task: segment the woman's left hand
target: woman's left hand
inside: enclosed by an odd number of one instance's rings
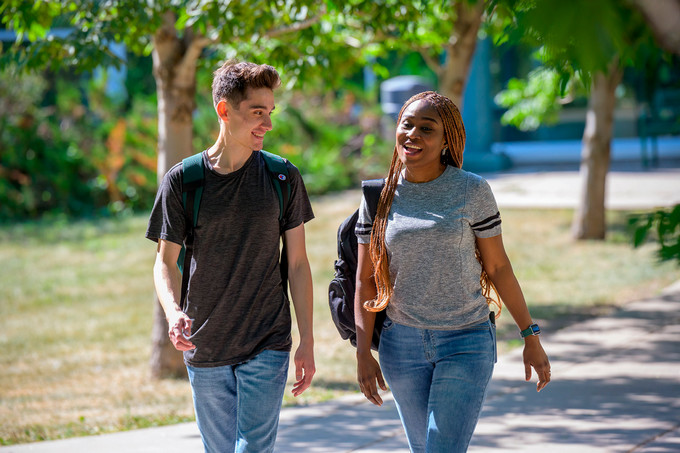
[[[531,336],[526,338],[523,354],[523,358],[525,369],[525,380],[530,381],[532,374],[531,368],[533,367],[539,380],[537,384],[537,391],[539,392],[551,381],[551,369],[549,360],[537,336]]]

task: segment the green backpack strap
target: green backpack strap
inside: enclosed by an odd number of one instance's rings
[[[190,265],[193,252],[193,233],[197,222],[204,182],[204,166],[202,152],[183,159],[182,164],[183,173],[182,182],[182,200],[185,218],[186,236],[178,258],[177,265],[182,275],[182,281],[180,299],[180,306],[183,310],[188,287],[189,271],[184,272]]]
[[[196,227],[204,182],[204,172],[203,153],[201,152],[182,160],[183,170],[182,191],[183,205],[185,209],[185,214],[188,213],[190,221],[191,228]]]
[[[272,184],[278,196],[280,209],[279,214],[279,218],[280,232],[282,240],[282,246],[280,262],[280,271],[283,290],[287,298],[288,292],[287,281],[288,269],[285,236],[283,230],[284,222],[284,214],[286,211],[289,203],[291,190],[290,186],[288,170],[285,159],[275,154],[261,150]]]
[[[291,190],[289,180],[288,170],[285,159],[275,154],[262,150],[260,152],[264,159],[270,178],[278,196],[280,209],[279,214],[279,221],[283,223],[283,216],[288,206]]]
[[[186,296],[188,285],[188,272],[183,272],[184,269],[189,267],[193,250],[193,230],[197,222],[205,178],[205,171],[202,152],[183,159],[182,200],[186,222],[187,234],[177,262],[178,267],[182,273],[182,283],[180,307],[184,308],[183,306]],[[289,180],[289,174],[285,159],[275,154],[262,150],[261,153],[264,159],[270,179],[279,199],[279,219],[282,237],[283,217],[289,203],[291,190]],[[287,291],[287,262],[284,243],[281,259],[281,269],[284,291]]]

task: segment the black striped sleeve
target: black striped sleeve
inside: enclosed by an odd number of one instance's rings
[[[496,212],[497,213],[479,222],[472,224],[471,226],[474,231],[479,232],[491,229],[501,224],[500,213]]]
[[[357,223],[355,229],[355,234],[360,235],[367,235],[371,234],[372,228],[372,224],[361,223]]]

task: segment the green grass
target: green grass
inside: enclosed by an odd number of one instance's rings
[[[40,222],[0,227],[0,315],[4,321],[0,336],[0,382],[0,445],[84,435],[176,423],[193,419],[189,384],[183,380],[151,380],[149,373],[153,296],[151,272],[156,245],[143,238],[147,216],[136,216],[127,219],[73,222]],[[572,212],[567,210],[503,210],[504,242],[535,319],[549,332],[597,314],[607,313],[625,302],[655,293],[679,277],[675,263],[657,263],[652,244],[634,250],[625,232],[625,213],[609,213],[609,239],[605,242],[573,242],[568,235]],[[358,391],[355,382],[354,348],[340,339],[328,313],[327,288],[336,254],[336,226],[358,205],[358,191],[314,199],[316,219],[307,225],[307,244],[314,281],[316,358],[317,372],[312,388],[296,399],[288,391],[283,404],[307,404]],[[516,331],[507,312],[499,320],[500,351],[516,345]]]

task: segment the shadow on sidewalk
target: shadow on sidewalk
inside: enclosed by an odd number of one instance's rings
[[[632,303],[610,315],[571,326],[552,336],[546,336],[544,343],[551,359],[554,380],[538,395],[533,385],[520,385],[513,375],[520,376],[524,368],[517,352],[495,376],[470,452],[499,451],[525,451],[527,447],[550,452],[663,452],[680,451],[675,441],[680,424],[680,291]],[[655,445],[667,434],[673,437],[672,446]],[[654,443],[656,448],[641,450],[645,446]]]

